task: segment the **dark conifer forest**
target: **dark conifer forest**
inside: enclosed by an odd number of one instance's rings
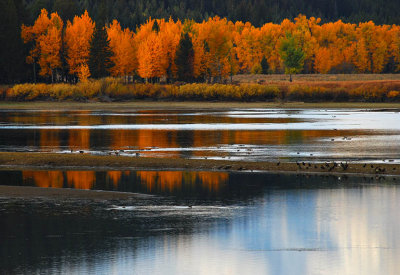
[[[198,22],[216,15],[224,17],[233,22],[237,21],[250,22],[257,28],[267,22],[279,23],[285,18],[292,19],[300,13],[309,16],[319,17],[324,21],[335,21],[339,19],[345,22],[357,23],[371,20],[378,24],[400,24],[400,17],[397,13],[400,9],[400,1],[396,0],[271,0],[115,0],[26,0],[25,8],[28,15],[27,20],[34,20],[39,14],[41,9],[45,8],[50,12],[57,11],[63,20],[72,19],[75,14],[81,14],[84,10],[88,10],[89,14],[96,22],[103,17],[108,21],[116,19],[125,27],[132,29],[137,25],[144,23],[149,17],[169,19],[170,15],[174,19],[193,19]],[[21,0],[12,0],[16,2]]]

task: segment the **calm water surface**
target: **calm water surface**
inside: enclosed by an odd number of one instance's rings
[[[397,274],[400,269],[400,221],[398,211],[400,207],[400,187],[398,178],[389,177],[383,178],[285,175],[261,173],[235,173],[175,171],[0,171],[0,184],[7,185],[57,187],[134,192],[152,196],[127,202],[81,202],[38,199],[32,200],[14,200],[0,197],[0,274]]]
[[[212,111],[202,110],[133,110],[128,112],[90,111],[22,111],[12,110],[0,111],[0,151],[9,151],[78,153],[78,151],[95,154],[117,154],[140,157],[205,158],[258,161],[282,159],[292,161],[299,159],[339,160],[380,162],[385,161],[400,162],[400,114],[397,110],[313,109],[233,109]]]

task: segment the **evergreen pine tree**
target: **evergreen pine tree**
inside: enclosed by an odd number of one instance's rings
[[[158,33],[160,30],[157,20],[154,20],[153,26],[152,29],[154,32]]]
[[[269,65],[265,56],[264,55],[261,61],[261,64],[262,74],[268,74],[269,72]]]
[[[181,37],[176,53],[175,62],[177,69],[178,80],[183,81],[190,82],[193,78],[193,64],[194,54],[193,45],[190,37],[188,33],[184,33]]]
[[[108,37],[107,33],[104,27],[100,27],[96,26],[90,45],[90,50],[89,59],[88,63],[91,77],[96,78],[100,78],[105,77],[109,75],[109,70],[113,65],[113,63],[110,58],[111,58],[113,54],[110,45],[110,41]]]
[[[25,60],[27,53],[26,49],[21,38],[21,25],[26,19],[25,9],[24,8],[21,0],[2,0],[0,3],[0,83],[9,83],[27,80],[29,69],[26,65]]]

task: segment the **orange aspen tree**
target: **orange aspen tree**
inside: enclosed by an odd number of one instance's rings
[[[79,81],[84,82],[86,82],[90,76],[90,72],[89,68],[87,64],[82,64],[79,69],[78,75]]]
[[[209,53],[209,48],[206,42],[199,37],[199,33],[205,23],[205,20],[201,23],[197,23],[192,26],[190,35],[191,35],[194,53],[193,64],[193,73],[196,78],[205,78],[209,75],[208,71]]]
[[[371,21],[364,23],[360,23],[356,31],[357,39],[357,43],[355,57],[355,64],[360,72],[380,73],[383,69],[387,62],[387,46],[383,34],[386,30],[386,26],[377,26]]]
[[[72,23],[68,21],[65,33],[65,39],[67,55],[67,61],[69,68],[69,73],[72,75],[78,75],[80,71],[82,66],[87,65],[88,60],[89,56],[90,46],[90,42],[94,31],[95,25],[86,10],[80,17],[75,16]]]
[[[278,24],[268,23],[260,28],[260,32],[259,36],[260,42],[262,48],[263,56],[265,56],[268,62],[269,66],[272,71],[278,71],[283,69],[281,62],[279,53],[280,41],[284,34],[280,25]]]
[[[330,49],[324,47],[320,47],[316,52],[315,57],[315,70],[319,73],[327,74],[329,71],[332,67],[332,60],[331,53]]]
[[[61,56],[60,58],[61,50],[61,39],[63,26],[63,22],[56,12],[51,14],[50,24],[45,35],[42,35],[39,41],[39,46],[41,54],[40,53],[39,64],[41,68],[40,75],[45,76],[52,76],[52,82],[54,82],[54,74],[56,69],[61,67]]]
[[[234,37],[234,41],[236,46],[236,50],[237,56],[241,71],[248,73],[251,71],[254,66],[259,64],[262,58],[263,54],[259,39],[260,37],[260,29],[253,27],[250,23],[246,23],[243,29],[240,34],[236,33]]]
[[[162,66],[166,73],[169,78],[176,77],[177,69],[175,63],[176,52],[180,39],[182,31],[182,24],[179,20],[175,23],[170,17],[169,21],[160,20],[159,26],[160,24],[160,29],[158,33],[158,38],[162,44],[163,56],[162,60],[165,62]]]
[[[135,38],[135,42],[137,43],[137,48],[138,72],[139,76],[146,79],[147,81],[152,78],[158,78],[163,76],[167,73],[164,69],[165,60],[163,60],[163,51],[161,42],[158,38],[158,31],[153,30],[156,20],[149,18],[147,22],[141,25],[137,30]],[[159,26],[158,22],[156,26]]]
[[[233,34],[234,26],[232,22],[229,22],[225,19],[221,19],[217,16],[197,25],[195,31],[193,47],[195,52],[194,67],[195,74],[205,74],[220,79],[229,75],[229,58],[231,50],[233,46]],[[207,58],[207,62],[203,63],[202,57]],[[206,65],[206,72],[202,71],[204,69],[203,65]]]
[[[127,28],[123,31],[118,21],[114,20],[106,29],[108,36],[110,40],[110,46],[114,54],[111,59],[114,65],[111,69],[111,74],[114,76],[126,76],[134,73],[138,66],[137,61],[137,52],[135,40],[134,33]]]
[[[157,33],[151,32],[145,40],[139,45],[138,52],[138,72],[141,77],[147,80],[153,78],[159,78],[165,76],[166,74],[165,66],[162,65],[165,64],[162,45],[158,37]]]
[[[50,19],[46,9],[42,9],[40,14],[36,20],[33,26],[28,26],[22,25],[21,30],[21,36],[25,43],[33,42],[33,46],[26,60],[28,64],[34,64],[34,78],[36,82],[36,69],[35,64],[38,62],[41,68],[40,75],[45,76],[51,75],[54,69],[59,67],[61,64],[60,60],[61,38],[61,33],[63,24],[61,19],[56,13],[52,13]]]
[[[365,46],[365,42],[361,39],[359,40],[358,40],[355,46],[354,59],[353,61],[359,72],[362,73],[368,72],[371,66],[370,61],[368,54],[368,52]]]

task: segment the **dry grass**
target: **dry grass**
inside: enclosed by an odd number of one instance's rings
[[[111,78],[79,83],[75,85],[67,84],[18,84],[7,90],[6,99],[12,101],[29,101],[44,100],[61,101],[65,100],[80,101],[94,100],[99,101],[118,101],[142,99],[159,100],[222,101],[256,101],[285,102],[290,101],[323,102],[400,102],[400,80],[381,80],[357,81],[353,80],[343,81],[296,81],[291,83],[281,81],[259,84],[251,83],[233,84],[192,84],[176,85],[142,84],[127,85],[117,79]]]

